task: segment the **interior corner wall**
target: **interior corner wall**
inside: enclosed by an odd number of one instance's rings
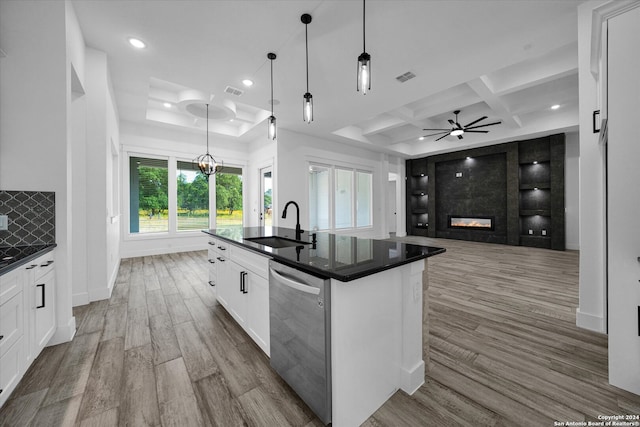
[[[70,207],[73,200],[68,188],[67,170],[69,166],[68,150],[69,146],[68,123],[69,117],[71,64],[68,58],[66,40],[66,2],[0,1],[0,38],[6,57],[0,59],[0,162],[0,188],[6,190],[55,191],[56,241],[56,316],[58,327],[50,343],[69,341],[75,332],[75,320],[72,313],[72,264],[70,229],[72,222]]]
[[[246,196],[245,202],[248,209],[245,209],[244,220],[245,226],[250,227],[254,227],[259,226],[260,222],[259,217],[262,198],[260,191],[261,182],[260,169],[272,165],[272,185],[274,186],[277,179],[275,172],[276,168],[276,142],[267,140],[264,136],[251,143],[248,155],[249,162],[245,173],[246,181],[244,189]],[[278,225],[279,217],[274,210],[273,219],[273,224]],[[277,194],[274,193],[272,202],[275,207],[277,203]]]
[[[388,180],[388,156],[380,153],[292,132],[279,128],[277,144],[277,183],[274,192],[277,196],[277,204],[273,205],[276,213],[281,212],[287,201],[292,200],[298,202],[300,209],[300,222],[303,229],[307,231],[309,224],[307,162],[311,160],[328,164],[349,164],[367,168],[373,170],[373,227],[361,230],[355,229],[348,229],[343,233],[355,236],[371,238],[386,238],[385,206],[384,195],[386,191]],[[278,226],[290,228],[295,228],[295,216],[290,215],[285,219],[279,219]],[[338,229],[333,233],[341,233]]]
[[[579,306],[576,311],[576,326],[599,332],[606,332],[606,301],[605,218],[605,163],[604,148],[598,142],[599,134],[592,131],[592,114],[594,110],[599,110],[601,105],[600,92],[601,88],[599,78],[591,73],[592,36],[593,10],[607,1],[589,1],[578,6],[579,101],[579,149],[580,153],[579,168],[579,232],[580,254],[579,287]]]
[[[580,155],[580,142],[578,132],[571,132],[565,134],[565,212],[565,227],[566,249],[573,250],[580,250],[579,225],[579,177]]]

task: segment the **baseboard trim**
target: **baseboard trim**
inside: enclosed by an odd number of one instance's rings
[[[604,318],[601,316],[597,316],[592,314],[581,312],[579,307],[576,310],[576,325],[581,328],[590,330],[596,332],[606,334]]]
[[[197,251],[206,250],[206,243],[203,244],[199,243],[198,244],[182,246],[178,247],[159,247],[142,250],[134,251],[122,251],[121,259],[141,257],[145,256],[162,255],[164,254],[175,253]]]
[[[73,294],[72,299],[72,306],[74,307],[82,305],[85,305],[89,303],[89,296],[88,292],[81,292],[83,293]]]
[[[75,317],[71,316],[66,325],[58,325],[55,332],[52,337],[46,345],[49,346],[55,345],[71,341],[75,335],[76,331],[76,326]]]
[[[580,250],[580,245],[577,243],[566,243],[565,247],[566,247],[567,250],[576,250],[576,251]]]
[[[423,360],[420,360],[420,362],[410,370],[402,367],[401,374],[401,389],[408,394],[411,395],[416,391],[424,384],[425,372],[425,364]]]

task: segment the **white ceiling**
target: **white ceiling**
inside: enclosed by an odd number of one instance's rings
[[[187,105],[211,98],[213,113],[225,118],[210,121],[210,131],[246,144],[266,136],[266,119],[270,114],[269,51],[279,55],[273,63],[275,111],[279,128],[390,153],[412,157],[578,129],[577,0],[443,0],[439,1],[371,0],[366,3],[366,47],[372,58],[372,90],[366,96],[356,91],[356,59],[362,51],[362,0],[144,1],[97,1],[77,0],[73,2],[87,45],[107,53],[120,120],[201,132],[206,121],[182,109]],[[479,124],[501,120],[502,124],[485,128],[489,134],[466,134],[463,140],[449,136],[435,143],[436,136],[419,141],[417,137],[430,133],[422,128],[446,128],[454,110],[461,110],[458,121],[463,125],[485,115],[489,118]],[[308,27],[309,47],[309,88],[314,100],[314,120],[310,125],[302,121],[302,95],[306,92],[303,12],[313,15]],[[133,35],[149,45],[144,51],[131,48],[126,40]],[[416,77],[401,84],[396,77],[410,70]],[[239,96],[225,92],[228,86],[245,91]],[[240,81],[250,77],[256,83],[248,89]],[[173,103],[171,110],[164,107],[163,102]],[[560,104],[560,109],[550,110],[552,104]]]

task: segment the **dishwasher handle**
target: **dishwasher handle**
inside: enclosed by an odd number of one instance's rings
[[[279,273],[272,268],[269,269],[271,273],[277,280],[281,282],[285,285],[297,290],[307,293],[315,295],[320,295],[320,289],[315,287],[310,286],[303,283],[288,278]]]

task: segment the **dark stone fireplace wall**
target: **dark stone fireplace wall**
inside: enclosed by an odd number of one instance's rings
[[[564,208],[564,133],[545,137],[453,152],[407,161],[407,234],[513,245],[533,246],[561,250],[565,250]],[[448,222],[449,215],[490,217],[494,219],[494,230],[464,229],[450,228]]]

